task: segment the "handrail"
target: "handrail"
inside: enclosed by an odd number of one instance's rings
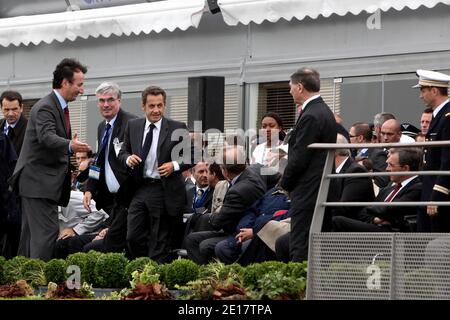
[[[396,172],[378,172],[356,173],[338,173],[334,174],[334,173],[326,175],[326,178],[330,178],[334,179],[336,178],[357,177],[361,177],[384,176],[404,176],[427,175],[450,175],[450,171],[433,171],[429,170],[431,171],[418,171]]]
[[[450,147],[450,140],[445,141],[435,141],[404,143],[370,143],[358,144],[318,143],[310,144],[307,148],[318,149],[326,149],[328,150],[315,207],[311,223],[309,237],[309,248],[312,249],[313,235],[321,232],[325,211],[326,207],[337,206],[380,206],[378,207],[389,206],[397,207],[434,205],[441,206],[450,206],[450,202],[426,202],[425,201],[413,202],[327,202],[329,187],[331,179],[349,177],[397,176],[432,175],[450,175],[450,171],[428,171],[394,172],[377,172],[363,173],[341,174],[332,174],[334,162],[334,149],[351,149],[374,148],[409,148],[413,147],[420,148],[427,147],[425,148],[444,147]],[[307,300],[309,295],[309,289],[314,281],[313,276],[308,276],[307,293]],[[312,250],[308,251],[308,261],[312,261]]]
[[[350,207],[371,206],[384,207],[389,206],[396,207],[419,206],[426,206],[430,205],[439,206],[450,206],[450,202],[438,201],[430,202],[432,201],[409,201],[405,202],[325,202],[320,205],[326,207],[330,207],[343,206]]]
[[[400,143],[364,143],[360,144],[350,143],[346,144],[330,143],[314,143],[309,145],[308,148],[319,149],[350,149],[373,148],[383,148],[402,147],[400,148],[409,147],[431,147],[450,146],[450,140],[445,140],[441,141],[432,141],[422,142]]]

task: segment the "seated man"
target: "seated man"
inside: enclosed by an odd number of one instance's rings
[[[231,184],[224,198],[222,207],[218,213],[210,215],[210,224],[215,231],[203,231],[190,233],[185,239],[184,243],[187,251],[188,257],[195,262],[200,264],[204,264],[214,257],[214,249],[216,244],[234,233],[239,221],[244,215],[246,211],[255,201],[263,196],[265,191],[265,183],[257,173],[246,166],[245,159],[245,153],[242,147],[237,146],[224,147],[221,167],[223,175]]]
[[[246,214],[239,222],[235,233],[226,239],[219,242],[215,248],[215,256],[221,261],[229,264],[235,262],[241,253],[244,247],[246,247],[261,228],[269,221],[273,219],[277,219],[278,216],[274,217],[274,213],[280,210],[286,210],[290,209],[290,201],[285,191],[284,191],[278,186],[269,190],[262,198],[258,200],[247,210]],[[244,241],[247,244],[243,245]]]
[[[191,202],[191,209],[186,212],[191,212],[194,214],[187,220],[184,233],[184,237],[185,237],[192,232],[212,230],[209,221],[209,215],[212,210],[214,200],[215,188],[219,181],[225,181],[219,165],[215,162],[208,165],[206,162],[199,162],[193,169],[193,174],[196,180],[196,185],[190,192],[189,197],[192,198]],[[216,202],[218,200],[216,196]]]
[[[94,201],[91,204],[92,213],[88,213],[84,208],[83,203],[83,193],[80,191],[71,191],[71,196],[67,207],[62,207],[58,216],[59,220],[60,231],[55,249],[55,257],[64,259],[68,255],[82,250],[82,244],[77,236],[82,236],[94,238],[102,228],[103,224],[109,216],[104,210],[96,210]]]
[[[410,231],[404,220],[404,216],[416,211],[414,207],[374,206],[365,208],[359,212],[356,219],[340,216],[333,217],[332,225],[332,231],[345,232],[375,232],[400,231]],[[394,184],[381,189],[375,201],[382,202],[393,202],[420,201],[422,184],[417,176],[413,176],[407,175],[403,176],[399,175],[393,175],[389,178]],[[422,161],[422,150],[415,148],[391,148],[387,162],[387,170],[390,172],[400,172],[417,171],[420,169]]]

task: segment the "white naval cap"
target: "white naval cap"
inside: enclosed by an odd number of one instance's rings
[[[423,86],[434,87],[444,87],[449,88],[450,86],[450,76],[439,72],[432,71],[420,69],[416,70],[416,74],[419,78],[419,81],[417,85],[413,86],[413,88],[419,88]]]

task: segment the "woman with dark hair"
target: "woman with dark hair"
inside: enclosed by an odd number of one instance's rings
[[[265,139],[265,142],[257,145],[253,151],[252,155],[251,164],[258,163],[264,166],[269,165],[269,153],[276,152],[276,148],[282,143],[286,135],[284,131],[282,119],[277,113],[269,112],[264,115],[261,120],[261,130],[265,133],[263,137],[261,137]],[[274,136],[277,139],[273,140]]]

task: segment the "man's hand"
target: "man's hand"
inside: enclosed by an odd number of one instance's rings
[[[91,204],[92,195],[90,191],[86,191],[84,194],[83,199],[83,205],[87,212],[91,213],[92,211],[90,206]]]
[[[80,142],[78,139],[77,133],[75,133],[71,141],[70,142],[70,151],[71,149],[73,153],[80,152],[88,152],[92,149],[91,148],[87,143]]]
[[[108,228],[103,228],[105,229],[102,229],[92,241],[94,241],[104,239],[104,238],[106,235],[108,231]]]
[[[59,233],[58,240],[64,239],[75,236],[76,234],[76,232],[72,229],[74,228],[65,228]]]
[[[427,213],[430,217],[434,217],[438,215],[438,206],[433,205],[429,205],[428,207],[427,205]]]
[[[242,228],[239,233],[235,237],[238,243],[242,243],[247,240],[253,238],[253,229],[251,228]]]
[[[169,176],[174,170],[174,167],[172,162],[167,162],[161,165],[161,166],[157,168],[160,175],[160,176],[165,177]]]
[[[128,166],[132,168],[138,165],[142,162],[142,160],[138,155],[134,154],[127,158],[126,163]]]

